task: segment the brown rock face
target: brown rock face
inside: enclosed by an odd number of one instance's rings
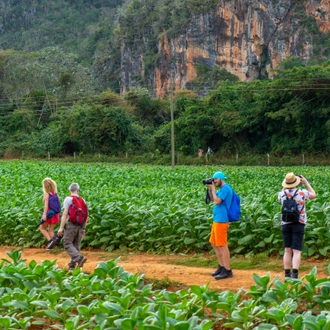
[[[246,81],[264,77],[271,77],[270,69],[278,67],[281,60],[289,56],[298,57],[305,63],[312,57],[312,37],[301,22],[301,17],[308,15],[315,18],[321,32],[329,32],[330,24],[330,0],[298,2],[289,1],[255,0],[221,0],[214,11],[192,17],[185,33],[171,39],[164,36],[159,39],[158,48],[160,59],[155,68],[145,76],[143,70],[143,47],[136,48],[128,47],[123,41],[122,50],[121,87],[123,93],[132,86],[139,86],[137,77],[144,78],[156,97],[162,97],[168,94],[172,84],[175,89],[181,89],[197,77],[196,64],[202,64],[210,68],[218,66],[237,76],[241,81]]]
[[[330,0],[323,0],[319,1],[309,1],[305,3],[305,9],[307,14],[315,18],[319,26],[321,32],[324,33],[328,32],[330,29]]]

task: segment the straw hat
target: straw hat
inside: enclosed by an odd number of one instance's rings
[[[292,172],[286,174],[285,178],[282,183],[283,188],[292,188],[296,187],[300,184],[301,180],[302,179],[298,176],[294,176],[296,175]]]

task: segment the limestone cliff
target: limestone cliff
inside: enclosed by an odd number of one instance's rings
[[[183,88],[197,77],[196,64],[201,63],[211,68],[217,65],[235,75],[241,80],[249,80],[272,76],[270,68],[278,68],[281,60],[289,56],[298,57],[305,64],[313,55],[313,38],[306,25],[302,24],[303,19],[310,18],[317,22],[320,33],[328,33],[330,26],[329,20],[330,0],[308,1],[295,1],[285,0],[281,1],[263,0],[221,0],[214,10],[205,13],[192,16],[189,24],[183,33],[173,38],[168,38],[165,32],[158,40],[158,54],[160,59],[154,67],[145,76],[144,63],[144,55],[147,48],[146,36],[134,44],[127,44],[122,39],[121,56],[121,91],[125,92],[132,86],[139,86],[141,81],[150,87],[154,95],[161,97],[167,95],[173,80],[175,89]]]

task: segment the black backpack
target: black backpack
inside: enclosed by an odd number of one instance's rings
[[[288,197],[285,191],[284,192],[286,196],[286,200],[283,201],[282,206],[281,212],[282,214],[282,221],[287,222],[298,222],[300,217],[300,212],[298,208],[298,204],[296,200],[294,200],[294,198],[297,194],[297,189],[292,196],[291,198]]]

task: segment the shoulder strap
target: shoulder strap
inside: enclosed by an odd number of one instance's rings
[[[285,190],[283,190],[285,195],[287,199],[293,199],[297,194],[298,188],[293,194],[291,198],[289,198]]]
[[[71,196],[72,198],[72,203],[76,205],[74,206],[81,207],[82,201],[81,197],[79,196]]]
[[[231,206],[232,203],[234,198],[235,191],[232,189],[232,198],[229,205]],[[227,211],[228,214],[228,208],[226,204],[225,200],[223,200],[225,207]]]

